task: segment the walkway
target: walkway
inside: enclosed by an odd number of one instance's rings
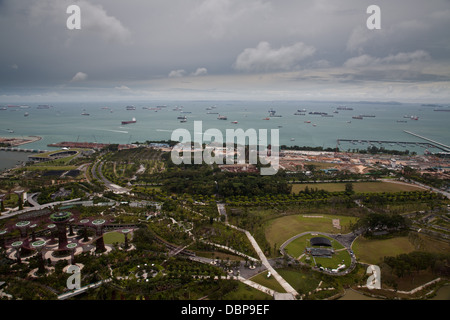
[[[284,289],[288,293],[283,295],[282,299],[295,299],[295,297],[299,296],[298,292],[284,279],[277,272],[271,265],[254,238],[248,231],[226,223],[226,225],[245,233],[250,242],[258,255],[258,256],[262,263],[269,271],[277,281]],[[217,203],[217,207],[220,215],[224,215],[226,219],[227,217],[226,212],[225,205],[221,203]],[[276,294],[274,297],[277,298]]]
[[[247,231],[244,231],[258,255],[264,266],[270,271],[273,276],[286,291],[288,293],[292,295],[292,299],[293,298],[300,295],[298,293],[286,280],[284,280],[270,264],[266,257],[260,248],[253,236]]]

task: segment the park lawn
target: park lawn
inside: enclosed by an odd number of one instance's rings
[[[347,250],[343,250],[341,251],[335,252],[335,254],[331,257],[333,258],[316,257],[314,258],[316,263],[321,265],[322,267],[332,269],[338,268],[339,264],[345,264],[346,268],[350,267],[351,262],[351,258]]]
[[[419,239],[417,242],[418,250],[423,251],[439,253],[444,252],[450,252],[450,243],[446,242],[446,241],[433,238],[424,234],[419,233],[418,235]]]
[[[273,276],[267,278],[268,270],[264,272],[260,273],[250,278],[250,280],[255,282],[261,285],[280,293],[287,293],[284,289]]]
[[[358,237],[353,244],[352,249],[359,261],[372,264],[376,264],[381,262],[385,256],[396,256],[405,253],[409,253],[415,250],[414,246],[409,240],[407,236],[404,236],[387,239],[369,239],[362,237]]]
[[[235,290],[226,294],[221,298],[224,300],[273,300],[273,297],[267,294],[256,289],[246,285],[238,280],[238,286],[237,290]]]
[[[280,275],[283,278],[299,293],[306,293],[314,290],[319,286],[320,280],[316,278],[314,272],[310,271],[308,272],[304,272],[290,269],[286,269],[277,269],[277,271]]]
[[[125,239],[125,235],[123,233],[114,231],[115,232],[111,232],[105,233],[103,236],[105,245],[106,244],[112,244],[117,242],[118,244],[124,243]],[[130,241],[130,237],[128,234],[128,238]]]
[[[340,233],[347,229],[351,222],[356,224],[357,218],[355,217],[334,215],[320,214],[321,218],[304,217],[304,215],[291,215],[274,219],[270,221],[265,229],[265,236],[272,248],[276,244],[278,247],[291,237],[304,232],[313,231],[328,233],[333,233],[335,234]],[[332,224],[332,219],[340,219],[341,230],[334,228]],[[317,215],[313,213],[304,214],[307,215]]]
[[[354,192],[358,193],[373,192],[391,192],[414,191],[419,191],[424,189],[416,186],[393,183],[387,182],[352,182]],[[297,193],[303,190],[307,187],[310,189],[322,189],[326,191],[332,192],[336,192],[345,191],[345,187],[346,183],[338,183],[316,183],[294,184],[292,186],[292,193]]]

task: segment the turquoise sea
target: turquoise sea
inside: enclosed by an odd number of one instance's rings
[[[403,132],[407,130],[450,146],[450,112],[439,112],[434,109],[450,109],[450,106],[434,106],[417,104],[395,103],[287,101],[159,101],[137,102],[100,102],[79,103],[57,102],[49,103],[52,107],[48,109],[38,109],[39,103],[10,103],[22,107],[10,108],[6,102],[2,104],[0,109],[0,137],[24,137],[32,135],[43,137],[40,141],[24,145],[20,148],[47,150],[54,150],[47,144],[64,141],[118,143],[122,144],[152,140],[169,140],[174,129],[185,128],[193,135],[193,124],[197,119],[202,121],[203,131],[212,128],[218,128],[225,135],[226,129],[279,129],[280,145],[336,147],[337,139],[372,140],[385,140],[419,142],[427,142],[419,138]],[[423,147],[405,146],[384,144],[385,149],[409,150],[424,153]],[[368,145],[363,143],[357,144],[345,143],[340,146],[341,150],[366,149]],[[270,109],[274,109],[279,117],[270,117],[270,120],[264,120],[269,114]],[[121,121],[136,118],[136,124],[121,125]],[[312,115],[308,112],[326,112],[329,116]],[[181,115],[187,117],[187,122],[182,123],[176,118]],[[361,120],[351,118],[359,115],[372,115]],[[297,110],[306,109],[305,115],[294,115]],[[335,113],[338,106],[345,106],[354,110],[339,110]],[[226,121],[216,119],[219,114],[228,117]],[[126,106],[134,106],[136,110],[127,110]],[[412,120],[409,116],[416,116],[419,120]],[[431,148],[432,153],[442,151]],[[208,115],[208,111],[217,113]],[[155,110],[159,106],[166,106]],[[28,111],[28,116],[23,115]]]

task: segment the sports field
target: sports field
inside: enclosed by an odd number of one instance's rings
[[[354,191],[359,193],[370,192],[391,192],[414,191],[419,191],[424,189],[413,185],[409,185],[397,183],[385,182],[356,182],[352,183]],[[330,192],[334,192],[345,191],[345,187],[346,183],[341,183],[317,183],[295,184],[292,185],[292,193],[298,193],[299,191],[303,191],[307,187],[310,189],[314,189],[325,190]]]

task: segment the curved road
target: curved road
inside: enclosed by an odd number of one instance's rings
[[[98,180],[102,182],[105,186],[107,188],[113,192],[116,193],[128,193],[130,190],[113,183],[104,177],[103,173],[102,172],[103,162],[99,160],[93,164],[91,171],[93,178]]]

